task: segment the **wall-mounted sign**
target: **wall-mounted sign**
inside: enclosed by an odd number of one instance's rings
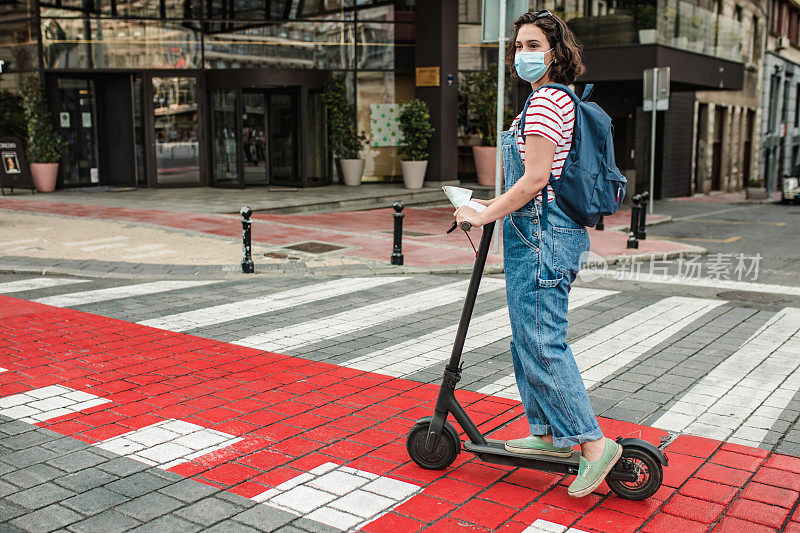
[[[6,187],[10,188],[12,193],[14,188],[29,188],[34,192],[34,187],[29,167],[24,151],[22,142],[18,138],[12,137],[0,137],[0,157],[3,161],[0,165],[0,190],[4,196]]]
[[[81,114],[82,122],[82,126],[85,128],[91,128],[92,126],[92,117],[90,112],[82,112]]]
[[[60,127],[65,128],[70,128],[70,113],[68,112],[62,112],[59,114],[60,120]]]
[[[370,104],[370,132],[371,146],[376,147],[387,147],[398,146],[402,137],[399,127],[399,122],[398,115],[402,104]]]
[[[440,69],[438,65],[433,67],[416,67],[416,81],[415,85],[418,87],[438,87],[440,84]]]
[[[453,74],[448,74],[446,77],[446,86],[453,86],[455,83],[455,78]]]
[[[97,167],[94,167],[90,168],[90,183],[95,184],[99,183],[99,171]]]
[[[2,74],[6,63],[4,60],[0,60],[0,74]]]

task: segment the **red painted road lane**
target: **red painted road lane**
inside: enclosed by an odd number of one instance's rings
[[[319,241],[346,246],[346,250],[331,252],[332,256],[342,256],[387,262],[392,248],[393,208],[375,210],[318,214],[257,214],[253,216],[253,241],[274,246],[283,246],[308,241]],[[0,198],[0,208],[116,221],[139,222],[240,239],[241,231],[239,217],[232,215],[215,215],[50,202],[34,202]],[[403,250],[405,264],[412,266],[439,266],[471,264],[474,260],[474,253],[466,238],[460,231],[449,235],[445,233],[452,221],[453,210],[449,208],[416,209],[405,208]],[[627,234],[590,229],[592,251],[604,257],[624,255],[672,252],[690,249],[682,244],[652,239],[639,242],[639,249],[627,249]],[[631,212],[622,211],[604,220],[607,227],[627,225]],[[499,264],[503,261],[500,255],[490,254],[487,262]],[[476,247],[480,234],[473,232]],[[417,237],[410,232],[426,234]],[[663,215],[654,215],[655,220]]]
[[[420,488],[389,512],[362,527],[363,531],[522,531],[539,519],[585,531],[776,531],[800,531],[800,459],[698,437],[681,436],[669,445],[664,484],[654,497],[641,503],[621,500],[604,485],[586,498],[572,499],[565,493],[571,478],[538,472],[480,463],[463,451],[451,467],[442,471],[424,471],[409,461],[404,444],[407,431],[417,418],[431,414],[437,387],[175,333],[72,310],[55,308],[0,296],[0,368],[0,399],[50,387],[71,389],[102,398],[106,403],[46,420],[38,425],[104,447],[117,438],[164,423],[198,428],[234,442],[168,468],[175,472],[256,500],[317,468],[348,467]],[[481,428],[499,439],[524,434],[527,426],[518,402],[461,390],[457,395]],[[601,426],[607,435],[639,436],[657,444],[663,430],[601,418]]]

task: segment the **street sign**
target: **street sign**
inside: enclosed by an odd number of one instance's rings
[[[652,111],[653,101],[654,96],[653,85],[654,74],[656,74],[656,85],[655,89],[656,111],[666,111],[669,107],[670,85],[670,67],[658,67],[656,68],[644,70],[643,83],[643,105],[644,111]]]
[[[482,41],[485,43],[489,42],[496,43],[500,37],[499,24],[500,2],[502,1],[506,3],[505,30],[507,31],[516,19],[521,15],[528,12],[528,0],[484,0],[482,4]]]

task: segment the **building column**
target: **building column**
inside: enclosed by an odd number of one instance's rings
[[[438,86],[416,86],[415,95],[429,106],[434,131],[430,146],[430,157],[426,177],[427,181],[446,182],[457,181],[457,85],[458,63],[458,0],[426,0],[415,4],[415,67],[439,67]]]

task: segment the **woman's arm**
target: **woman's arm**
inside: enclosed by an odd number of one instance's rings
[[[476,227],[499,219],[519,209],[531,200],[540,191],[545,187],[549,180],[556,148],[555,143],[540,135],[532,134],[526,136],[525,165],[524,175],[510,189],[491,201],[487,208],[479,214],[469,207],[461,207],[455,213],[457,222],[467,221]]]

